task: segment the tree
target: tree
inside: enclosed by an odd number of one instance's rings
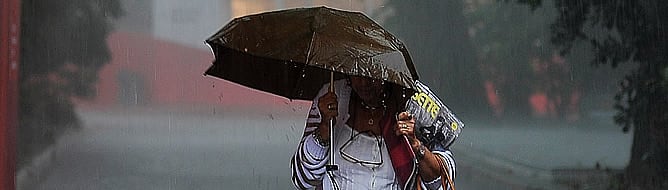
[[[468,25],[463,14],[463,0],[445,1],[419,1],[387,0],[387,6],[393,13],[383,24],[405,42],[410,52],[414,62],[420,74],[420,80],[426,83],[433,90],[438,93],[445,103],[456,111],[460,117],[467,118],[476,115],[482,111],[487,111],[484,102],[484,96],[480,73],[476,65],[473,47],[467,33]]]
[[[523,5],[511,4],[489,0],[483,1],[470,2],[470,7],[466,14],[471,24],[469,32],[476,48],[480,67],[485,81],[488,96],[493,96],[499,101],[490,103],[495,109],[495,115],[500,118],[511,119],[525,119],[534,115],[533,119],[548,118],[571,122],[579,120],[580,96],[585,90],[581,87],[589,84],[591,69],[578,63],[585,59],[583,54],[572,54],[568,56],[560,56],[557,49],[550,41],[550,24],[556,16],[556,10],[552,7],[537,7],[533,10],[528,10]]]
[[[486,81],[492,85],[499,100],[499,105],[504,111],[495,113],[497,117],[510,118],[524,117],[530,115],[530,108],[527,101],[532,90],[532,75],[531,60],[542,60],[547,58],[551,49],[546,41],[545,18],[531,15],[529,11],[517,5],[488,2],[480,5],[473,5],[475,10],[470,12],[468,17],[472,23],[473,40],[478,52],[481,67]]]
[[[609,65],[615,69],[621,64],[633,64],[634,68],[619,84],[620,89],[615,98],[618,112],[615,118],[616,123],[622,125],[625,132],[633,129],[633,142],[631,152],[631,159],[624,172],[620,189],[668,189],[668,105],[668,48],[668,4],[659,0],[553,0],[560,15],[552,25],[552,42],[561,47],[562,53],[569,53],[577,41],[588,41],[591,45],[595,56],[592,61],[592,65]],[[521,3],[526,3],[534,8],[542,5],[542,0],[517,0]]]
[[[57,1],[23,0],[21,14],[21,61],[19,85],[20,86],[18,144],[18,152],[19,168],[34,154],[40,151],[47,145],[52,143],[65,128],[79,125],[71,101],[72,97],[85,98],[93,97],[95,93],[93,86],[97,80],[99,69],[110,60],[110,53],[105,39],[112,28],[111,21],[122,14],[119,0],[71,0]]]

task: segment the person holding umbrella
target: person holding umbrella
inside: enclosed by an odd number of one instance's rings
[[[329,84],[325,85],[313,102],[307,120],[303,136],[291,161],[292,181],[296,188],[301,189],[319,188],[324,189],[455,189],[452,181],[455,175],[455,167],[454,158],[448,148],[437,145],[428,147],[415,136],[415,120],[409,112],[400,112],[406,99],[394,86],[383,81],[365,77],[351,76],[347,79],[334,81],[334,93],[329,90]],[[328,149],[334,148],[335,157],[338,163],[338,169],[328,174],[326,166],[329,160]],[[329,119],[334,119],[334,144],[329,144]]]
[[[455,171],[454,159],[448,149],[449,143],[426,143],[416,138],[416,128],[421,129],[433,125],[422,122],[423,110],[403,112],[406,91],[418,91],[418,75],[406,47],[399,39],[363,13],[323,7],[309,7],[272,11],[235,18],[205,41],[215,55],[215,59],[205,74],[293,100],[313,100],[303,137],[291,162],[292,180],[298,189],[307,189],[317,187],[329,189],[455,189],[452,181]],[[418,122],[411,118],[412,113],[418,118]]]

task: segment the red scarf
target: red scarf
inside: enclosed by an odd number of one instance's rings
[[[385,140],[385,143],[389,153],[390,157],[395,173],[396,177],[398,177],[401,186],[404,187],[408,180],[412,174],[413,166],[414,154],[410,145],[407,139],[402,136],[397,136],[394,129],[397,121],[390,116],[385,117],[381,123],[382,129],[382,136]]]

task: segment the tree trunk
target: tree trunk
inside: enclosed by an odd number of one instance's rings
[[[660,75],[654,75],[652,79],[643,81],[658,81],[660,82],[647,84],[639,88],[641,92],[637,95],[643,97],[635,99],[641,102],[638,109],[633,109],[636,113],[634,123],[634,138],[631,151],[631,158],[624,174],[624,189],[668,189],[668,106],[668,91],[662,81]],[[655,68],[648,68],[649,72],[656,72]]]
[[[624,178],[625,183],[628,187],[624,189],[648,189],[647,185],[651,187],[657,179],[651,179],[658,176],[661,163],[656,162],[655,155],[652,154],[652,150],[657,148],[654,142],[647,138],[649,135],[648,127],[635,128],[634,137],[631,153],[631,159],[625,171]]]
[[[654,131],[661,130],[661,133],[665,134],[666,130],[664,126],[668,125],[668,123],[662,123],[664,124],[637,128],[634,132],[634,139],[631,152],[631,159],[626,169],[624,176],[625,189],[668,189],[668,177],[667,173],[668,165],[665,161],[668,161],[668,153],[665,141],[665,136],[663,139],[659,139],[657,133],[651,134]],[[651,130],[651,128],[655,128],[655,130]]]

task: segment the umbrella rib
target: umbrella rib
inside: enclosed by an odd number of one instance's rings
[[[306,68],[309,64],[309,60],[312,49],[312,46],[314,41],[315,35],[315,31],[313,31],[310,43],[309,44],[309,45],[305,61],[303,67],[302,65],[301,73],[301,77],[298,77],[297,81],[294,84],[292,92],[293,93],[295,92],[304,77],[302,76],[304,76],[306,72]]]
[[[317,32],[313,31],[310,43],[309,44],[308,50],[307,52],[307,56],[305,62],[306,65],[309,65],[309,60],[312,49],[313,41],[314,43],[315,33]]]

